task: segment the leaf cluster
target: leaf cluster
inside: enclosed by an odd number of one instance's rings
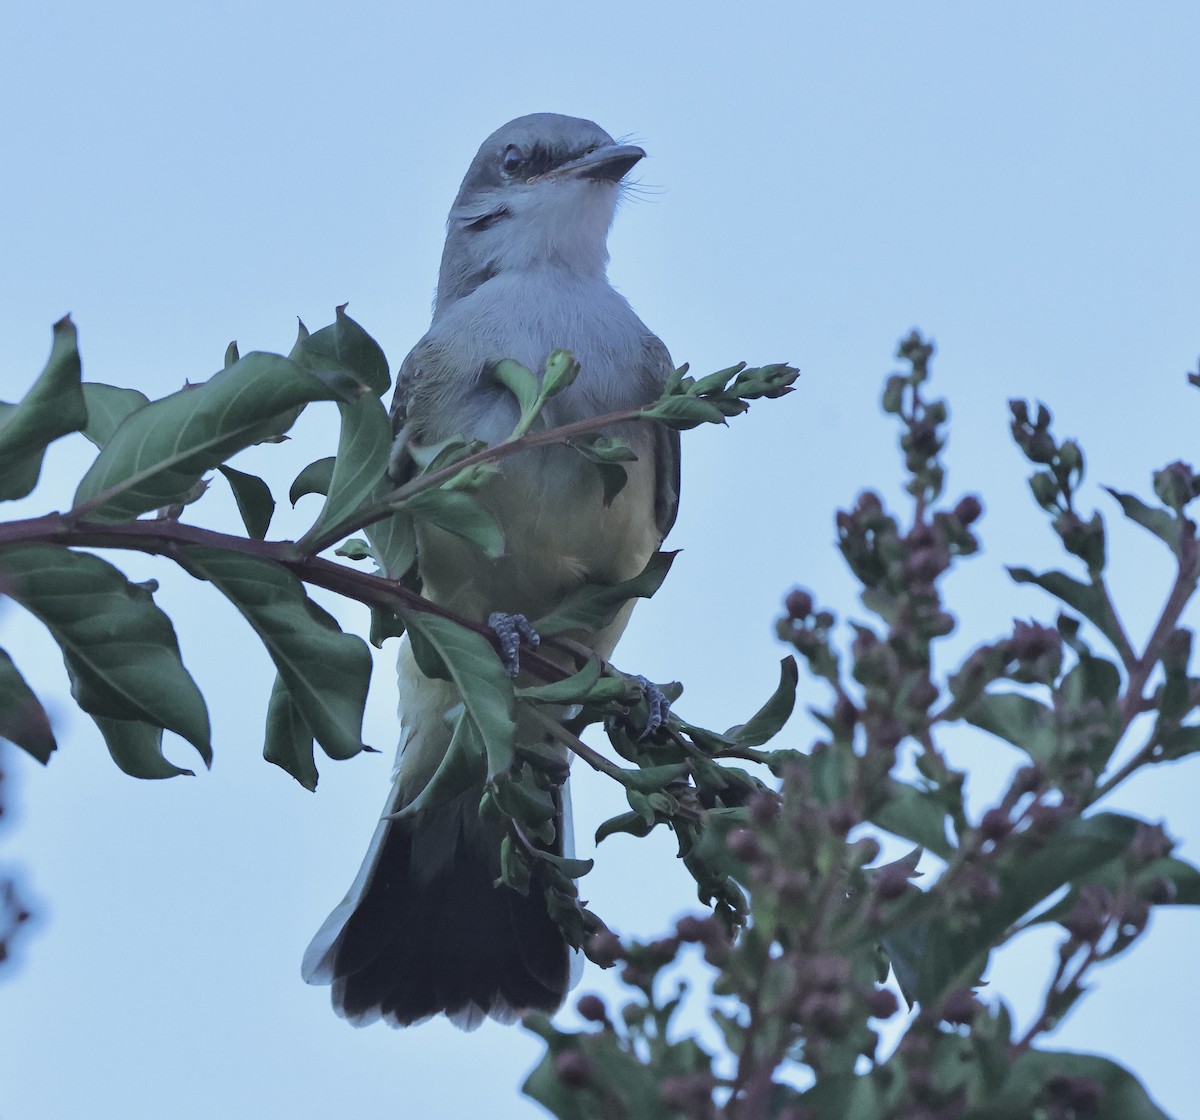
[[[942,646],[957,624],[942,595],[946,574],[978,551],[979,498],[942,499],[948,407],[926,397],[932,346],[914,333],[900,345],[908,370],[887,379],[882,407],[897,419],[911,509],[903,519],[870,489],[837,517],[839,549],[856,579],[867,618],[851,623],[849,649],[839,647],[837,619],[806,590],[792,590],[777,628],[829,694],[811,710],[824,732],[807,752],[776,750],[760,758],[783,782],[757,784],[741,806],[711,812],[693,849],[745,894],[740,931],[718,913],[681,918],[671,935],[646,944],[600,937],[602,955],[621,964],[622,997],[612,1006],[589,994],[577,1004],[590,1029],[571,1032],[537,1017],[526,1023],[548,1046],[525,1091],[563,1120],[632,1117],[815,1120],[1150,1118],[1164,1116],[1134,1076],[1109,1059],[1048,1049],[1043,1040],[1083,997],[1093,970],[1138,943],[1156,906],[1200,905],[1200,871],[1175,856],[1164,825],[1103,809],[1099,803],[1134,771],[1196,751],[1200,682],[1190,671],[1191,633],[1180,621],[1196,587],[1200,554],[1187,508],[1200,486],[1187,464],[1171,464],[1153,476],[1157,505],[1111,490],[1124,516],[1169,548],[1176,570],[1149,638],[1137,646],[1120,621],[1107,580],[1108,551],[1104,519],[1079,507],[1085,457],[1076,441],[1055,439],[1049,410],[1013,403],[1013,438],[1035,468],[1030,490],[1084,576],[1010,568],[1013,580],[1038,586],[1060,602],[1052,623],[1015,621],[1012,631],[948,666]],[[1058,930],[1040,1011],[1019,1031],[1005,1001],[985,986],[995,952],[1039,925]],[[986,810],[968,810],[966,772],[953,767],[941,745],[952,725],[971,725],[1013,747],[1024,759]],[[710,984],[700,985],[678,966],[696,952],[703,956]],[[695,998],[705,1004],[709,1030],[693,1034]],[[913,846],[901,859],[881,857],[899,839]]]

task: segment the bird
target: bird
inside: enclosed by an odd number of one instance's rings
[[[515,397],[494,375],[505,358],[539,371],[555,350],[566,348],[580,364],[575,381],[547,402],[542,416],[553,427],[658,400],[673,369],[669,351],[609,282],[607,238],[628,174],[646,155],[642,147],[616,141],[593,121],[547,112],[515,118],[488,136],[471,162],[449,213],[431,324],[398,371],[393,402],[393,478],[412,477],[421,449],[454,437],[498,443],[511,433],[520,413]],[[499,884],[501,826],[480,819],[481,786],[400,820],[389,819],[418,796],[450,745],[450,716],[462,702],[452,682],[424,677],[405,638],[398,656],[401,734],[392,788],[358,878],[315,936],[304,957],[302,976],[311,984],[331,984],[333,1009],[352,1024],[412,1025],[442,1014],[461,1029],[473,1029],[488,1017],[506,1023],[529,1011],[552,1012],[562,1005],[581,962],[549,915],[536,882],[526,896]],[[679,432],[644,420],[605,432],[626,439],[635,455],[624,488],[608,502],[597,468],[571,447],[551,444],[508,457],[477,495],[504,531],[505,551],[495,560],[443,529],[418,524],[417,566],[424,596],[467,619],[500,627],[543,615],[586,581],[618,583],[639,573],[670,531],[679,508]],[[629,618],[632,600],[603,631],[572,636],[608,659]],[[552,851],[572,855],[569,794],[561,789]],[[518,735],[545,735],[518,722]]]

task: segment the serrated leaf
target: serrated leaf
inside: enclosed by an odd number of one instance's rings
[[[592,583],[586,584],[566,596],[556,609],[533,623],[534,629],[544,638],[575,630],[594,632],[604,628],[616,615],[630,598],[649,598],[659,589],[678,552],[659,552],[654,555],[640,574],[632,579],[615,585]]]
[[[1183,523],[1166,510],[1149,507],[1134,495],[1118,491],[1105,486],[1106,491],[1119,503],[1125,516],[1148,531],[1168,545],[1177,557],[1182,556]]]
[[[500,526],[490,511],[469,493],[454,490],[434,489],[420,492],[404,502],[400,510],[415,519],[457,535],[478,547],[488,558],[496,559],[504,553],[504,535]]]
[[[25,681],[6,651],[0,649],[0,737],[19,747],[43,764],[47,764],[57,746],[48,716],[36,695]]]
[[[795,695],[799,677],[796,659],[789,655],[780,661],[780,681],[772,696],[747,723],[729,728],[724,735],[738,745],[755,747],[765,744],[781,730],[791,715],[795,704]]]
[[[87,422],[87,411],[81,387],[81,366],[77,346],[76,329],[68,316],[54,324],[51,354],[46,365],[22,400],[15,405],[0,402],[0,500],[12,500],[26,497],[37,484],[46,447],[58,438],[81,429]]]
[[[149,403],[149,397],[137,390],[112,386],[101,383],[83,383],[82,390],[87,411],[87,422],[81,433],[97,447],[102,449],[110,440],[116,429],[128,415]]]
[[[513,688],[496,651],[481,635],[437,615],[420,611],[403,611],[402,615],[416,656],[419,643],[426,648],[425,665],[417,661],[425,675],[439,675],[426,668],[431,654],[435,657],[446,677],[454,683],[464,703],[464,711],[459,723],[471,724],[468,734],[485,745],[488,781],[493,781],[511,768],[514,760],[515,721]]]
[[[195,578],[211,582],[239,611],[260,637],[291,697],[323,750],[332,758],[346,759],[366,749],[361,739],[361,728],[371,671],[371,655],[362,639],[342,632],[333,617],[309,599],[300,581],[283,567],[268,560],[205,547],[185,546],[178,550],[177,561]]]
[[[118,719],[92,714],[92,718],[100,731],[112,759],[123,772],[133,777],[145,780],[160,780],[177,776],[195,776],[192,770],[179,767],[167,760],[162,753],[162,728],[142,721]]]
[[[391,424],[386,411],[377,396],[365,395],[352,404],[338,402],[341,424],[338,449],[328,487],[326,501],[316,521],[298,543],[301,548],[345,520],[376,490],[380,481],[385,478],[392,439]]]
[[[1036,585],[1049,593],[1093,623],[1115,646],[1120,647],[1120,635],[1117,623],[1110,611],[1101,592],[1095,587],[1077,580],[1061,572],[1055,571],[1037,574],[1023,567],[1008,567],[1009,576],[1017,583]]]
[[[248,535],[252,538],[261,540],[265,538],[276,505],[267,483],[257,476],[242,472],[223,464],[217,468],[229,483]]]
[[[0,580],[7,594],[45,624],[63,653],[76,703],[91,716],[119,720],[134,720],[174,731],[193,744],[207,764],[211,762],[210,729],[203,697],[181,661],[175,633],[169,618],[154,604],[149,590],[129,582],[119,570],[94,556],[51,545],[21,544],[0,548]]]
[[[1026,753],[1034,760],[1043,764],[1050,759],[1057,746],[1054,715],[1051,709],[1033,698],[1014,692],[987,693],[974,702],[964,714],[966,721],[979,728],[1003,739]]]
[[[305,404],[334,397],[331,390],[310,372],[279,356],[255,351],[202,384],[183,389],[131,413],[118,428],[82,480],[75,495],[73,512],[94,521],[114,522],[132,519],[147,511],[183,501],[204,475],[240,450],[287,431]]]
[[[294,507],[301,497],[312,494],[328,495],[336,460],[332,455],[310,463],[296,477],[289,490],[289,502]]]
[[[305,368],[314,372],[343,373],[379,397],[389,389],[391,380],[385,355],[373,338],[356,322],[347,315],[344,304],[336,308],[336,318],[334,323],[311,334],[300,324],[301,332],[289,357]]]
[[[315,791],[319,776],[315,762],[313,734],[282,678],[277,674],[272,688],[267,710],[264,755],[265,760],[280,767],[308,791]]]

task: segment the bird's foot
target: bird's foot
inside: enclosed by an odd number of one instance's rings
[[[670,703],[663,691],[646,677],[638,675],[633,678],[641,689],[646,701],[648,713],[645,726],[638,737],[639,741],[653,735],[665,724],[670,710]]]
[[[501,647],[502,660],[509,677],[516,677],[520,671],[520,649],[522,641],[531,648],[536,648],[540,643],[540,637],[523,614],[512,614],[498,611],[492,613],[487,620],[487,625],[496,635]]]

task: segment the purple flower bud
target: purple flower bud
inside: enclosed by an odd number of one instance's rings
[[[618,937],[611,931],[607,929],[601,929],[589,938],[585,947],[585,953],[587,957],[602,968],[612,967],[617,961],[624,959],[625,953]]]
[[[956,520],[965,527],[975,522],[982,515],[982,506],[980,500],[975,495],[967,495],[959,501],[953,512]]]
[[[785,608],[790,617],[798,621],[804,621],[812,612],[814,604],[812,595],[806,591],[799,589],[795,589],[788,594],[785,600]]]
[[[971,991],[964,989],[960,989],[950,992],[941,1005],[940,1014],[941,1019],[949,1023],[967,1025],[971,1023],[977,1015],[980,1009],[980,1005]]]
[[[899,1010],[899,1003],[896,996],[889,988],[875,988],[867,996],[865,1001],[869,1015],[873,1018],[884,1019],[889,1018]]]
[[[756,833],[748,829],[737,829],[730,833],[727,839],[727,846],[731,854],[737,859],[746,863],[755,863],[761,861],[766,854]]]
[[[591,1022],[600,1023],[607,1022],[607,1012],[605,1004],[601,998],[593,994],[585,994],[578,999],[576,1006],[579,1015],[584,1019]]]
[[[1004,839],[1012,831],[1012,824],[1007,812],[998,808],[992,808],[985,812],[979,823],[979,832],[984,840],[997,841]]]
[[[584,1088],[592,1082],[594,1071],[592,1065],[583,1054],[575,1050],[571,1050],[558,1055],[553,1062],[553,1068],[556,1075],[564,1084],[572,1088]]]

